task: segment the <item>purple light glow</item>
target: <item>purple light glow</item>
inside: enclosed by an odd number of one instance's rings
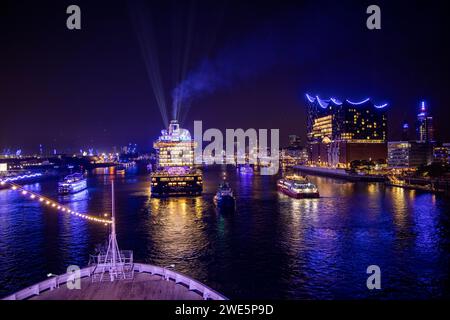
[[[309,102],[313,103],[315,100],[316,99],[308,94],[306,94],[306,96]]]
[[[342,102],[335,98],[330,98],[330,99],[334,104],[338,105],[342,105]]]
[[[353,102],[349,100],[346,100],[347,102],[353,105],[360,105],[365,103],[369,101],[370,99],[371,98],[366,98],[365,100],[358,102]]]
[[[329,104],[327,101],[324,101],[319,98],[319,96],[316,96],[317,102],[319,103],[320,107],[325,108],[327,108]]]
[[[321,100],[319,96],[313,97],[308,94],[305,95],[310,103],[315,103],[313,102],[317,101],[321,108],[325,109],[329,106],[330,102],[334,103],[336,105],[341,105],[344,103],[338,99],[333,97],[328,100]],[[372,99],[368,98],[358,102],[354,102],[347,99],[346,102],[353,105],[360,105],[366,103]],[[384,108],[388,106],[388,102],[380,105],[374,105],[375,108],[380,109]]]

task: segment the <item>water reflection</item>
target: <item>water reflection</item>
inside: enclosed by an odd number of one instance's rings
[[[395,187],[391,188],[392,200],[392,211],[394,222],[398,229],[401,233],[406,231],[408,226],[408,203],[407,196],[410,191],[402,188]]]
[[[206,227],[202,219],[203,215],[203,201],[201,197],[195,197],[193,198],[168,198],[164,199],[150,198],[148,202],[150,204],[149,217],[146,226],[148,237],[153,244],[152,251],[148,254],[160,265],[166,265],[175,264],[182,268],[190,264],[189,261],[193,261],[199,258],[207,247],[208,241],[207,237],[204,231]],[[196,271],[201,273],[201,270]]]
[[[94,213],[111,212],[110,183],[115,178],[119,244],[123,249],[134,249],[136,260],[164,266],[175,264],[177,270],[206,283],[232,298],[292,298],[296,299],[339,298],[404,298],[449,297],[448,279],[449,259],[447,251],[450,238],[448,216],[450,208],[448,199],[404,189],[387,187],[376,183],[355,183],[321,177],[310,177],[321,193],[321,199],[292,199],[276,191],[276,176],[241,175],[232,168],[226,167],[227,178],[236,193],[238,210],[233,214],[219,214],[211,201],[223,175],[224,167],[206,168],[204,178],[204,193],[201,197],[160,199],[150,198],[149,175],[134,175],[116,176],[102,169],[101,174],[89,177],[89,190],[61,199],[76,211]],[[8,190],[1,190],[0,198],[0,296],[43,279],[48,272],[62,273],[68,264],[85,264],[94,246],[106,239],[107,229],[41,207],[34,202],[27,201]],[[367,265],[378,264],[383,271],[383,291],[370,293],[365,286]],[[56,180],[28,186],[28,188],[56,197]]]

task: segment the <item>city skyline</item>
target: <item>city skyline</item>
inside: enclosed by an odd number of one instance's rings
[[[130,142],[124,145],[97,146],[94,144],[85,144],[81,146],[55,148],[55,144],[47,144],[49,145],[40,144],[34,148],[23,149],[19,146],[2,147],[0,155],[9,155],[14,156],[18,152],[22,155],[35,155],[48,156],[62,154],[70,154],[91,155],[105,153],[121,153],[123,150],[131,145],[134,145],[134,149],[141,153],[153,152],[154,148],[150,145],[138,146],[136,143]],[[432,141],[438,144],[447,143],[438,137],[436,140],[436,135],[433,124],[428,130],[429,123],[434,123],[432,113],[430,113],[425,101],[421,101],[419,109],[419,113],[411,125],[408,121],[404,121],[400,124],[402,129],[401,134],[398,134],[388,141],[423,141],[423,135],[432,136]],[[306,93],[306,98],[310,103],[316,101],[322,101],[319,103],[325,103],[335,105],[342,104],[342,102],[336,98],[322,99],[318,96],[313,97]],[[360,104],[364,104],[368,101],[377,109],[383,109],[386,116],[389,110],[384,110],[390,105],[387,103],[377,106],[368,98],[357,102],[354,102],[344,99],[346,104],[358,106]],[[279,148],[289,145],[290,141],[285,141],[293,134],[297,136],[294,132],[282,137],[283,144]],[[307,132],[306,137],[301,137],[299,143],[306,146],[310,140]],[[384,126],[383,141],[387,142],[389,136],[385,134],[390,131],[387,125]],[[420,120],[421,114],[427,121]],[[306,120],[306,128],[308,132],[308,120]],[[383,121],[387,124],[389,117]],[[252,128],[243,128],[247,130]],[[424,125],[427,129],[423,129]]]
[[[202,120],[207,127],[228,128],[281,128],[282,144],[286,144],[288,134],[296,134],[306,141],[306,103],[303,96],[306,91],[321,96],[347,97],[357,101],[369,97],[377,101],[388,103],[388,140],[398,140],[402,134],[401,123],[406,119],[412,128],[421,101],[425,100],[435,119],[436,135],[444,142],[450,140],[450,134],[441,121],[449,117],[445,94],[449,79],[446,72],[448,49],[441,44],[448,31],[438,23],[444,17],[439,5],[423,8],[416,3],[405,8],[399,4],[383,3],[383,29],[370,32],[365,26],[365,6],[343,2],[339,4],[327,3],[326,9],[312,2],[284,2],[276,6],[268,2],[256,6],[249,2],[199,2],[192,6],[175,2],[171,4],[147,3],[147,9],[154,18],[146,20],[146,28],[153,28],[155,52],[160,58],[152,64],[159,66],[168,119],[172,116],[173,89],[203,70],[210,71],[209,86],[195,96],[178,114],[183,125],[192,131],[193,120]],[[61,4],[51,6],[47,2],[26,11],[20,4],[10,3],[7,7],[8,16],[1,22],[8,24],[6,42],[8,49],[2,53],[6,66],[1,80],[3,89],[0,94],[5,122],[1,128],[0,149],[20,147],[26,150],[37,150],[40,143],[55,148],[69,147],[76,150],[85,144],[103,148],[135,142],[144,149],[150,149],[152,139],[165,127],[146,66],[146,57],[138,40],[140,33],[133,29],[137,19],[133,14],[134,7],[123,2],[109,7],[107,14],[100,12],[101,3],[79,2],[83,12],[83,28],[77,32],[65,29],[65,6]],[[174,22],[182,26],[192,26],[192,38],[189,43],[182,32],[171,34]],[[19,15],[33,24],[40,24],[42,28],[31,28],[9,23]],[[176,43],[183,49],[190,43],[190,54],[177,59],[172,48]],[[173,65],[182,64],[186,60],[184,77],[171,75],[179,71]],[[402,22],[401,15],[407,15],[414,23]],[[330,54],[324,52],[325,47],[334,48]],[[212,25],[207,33],[203,25]],[[259,54],[270,47],[269,54]],[[223,75],[223,70],[230,70],[230,75]],[[247,66],[246,72],[237,71]],[[400,40],[394,34],[404,35]]]

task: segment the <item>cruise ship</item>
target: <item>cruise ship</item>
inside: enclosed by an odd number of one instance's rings
[[[290,175],[278,180],[277,185],[278,190],[283,193],[289,196],[297,199],[306,198],[319,198],[320,196],[319,192],[317,188],[313,183],[309,182],[307,178],[297,175]]]
[[[157,197],[180,196],[193,196],[201,194],[203,188],[202,171],[194,167],[194,155],[195,141],[192,140],[188,130],[180,128],[179,124],[177,120],[172,120],[168,129],[161,130],[161,135],[158,140],[154,142],[154,147],[157,153],[157,168],[151,175],[151,197]]]
[[[63,180],[58,183],[58,193],[61,195],[71,194],[79,192],[86,189],[87,187],[87,181],[83,174],[79,173],[77,173],[70,175],[66,176]]]

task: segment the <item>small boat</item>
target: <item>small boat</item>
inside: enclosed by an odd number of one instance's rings
[[[230,211],[234,211],[236,206],[236,201],[231,188],[225,180],[219,187],[216,194],[213,199],[214,203],[219,210]]]
[[[317,188],[313,183],[309,182],[307,178],[297,175],[291,175],[278,180],[277,185],[278,190],[283,193],[290,197],[298,199],[305,198],[319,198],[320,196],[319,192]]]
[[[87,187],[87,180],[82,173],[76,173],[66,176],[62,181],[58,182],[58,194],[63,195],[76,193],[86,189]]]
[[[246,175],[250,175],[254,173],[254,171],[253,167],[248,164],[244,164],[246,165],[238,165],[238,169],[240,173],[241,174]]]
[[[115,167],[115,174],[120,175],[124,175],[126,171],[125,166],[123,165],[119,165]]]

